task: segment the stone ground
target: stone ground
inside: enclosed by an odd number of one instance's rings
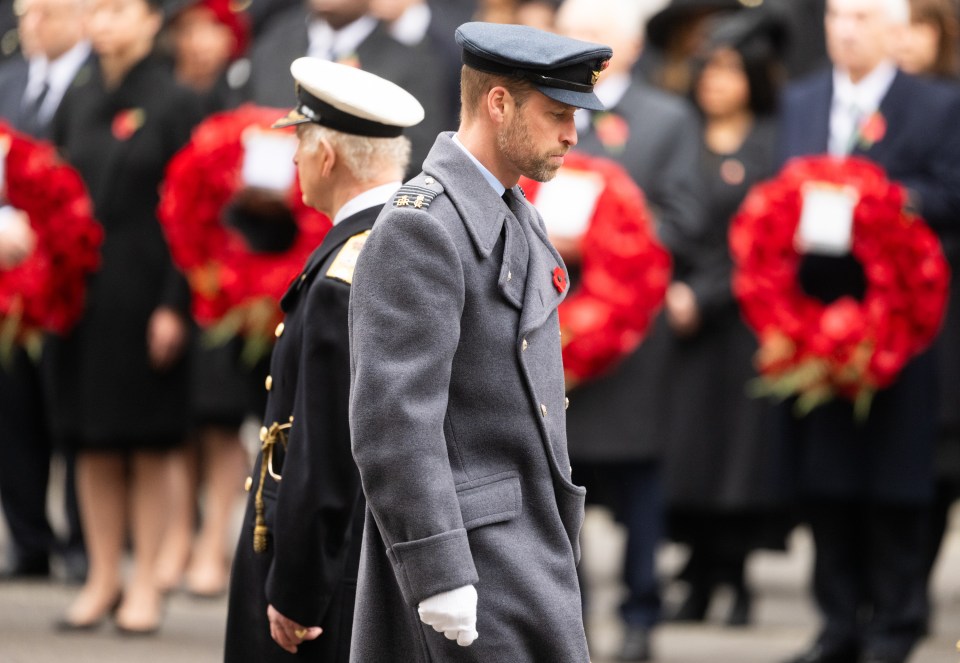
[[[77,588],[57,582],[0,582],[0,663],[212,663],[221,659],[226,599],[201,600],[178,594],[171,597],[162,631],[153,637],[120,637],[109,624],[92,633],[63,635],[53,631],[52,624],[66,607]],[[724,611],[726,597],[718,597],[705,625],[663,625],[654,638],[658,662],[667,663],[775,663],[804,647],[815,632],[816,618],[806,591],[811,559],[810,538],[802,528],[794,533],[787,553],[757,553],[751,560],[747,575],[756,595],[754,625],[744,629],[723,628],[716,620]],[[585,568],[594,590],[588,620],[595,663],[611,663],[621,633],[615,610],[620,590],[616,570],[623,553],[623,533],[602,510],[589,511],[584,531]],[[960,512],[959,508],[934,580],[936,608],[932,634],[915,653],[910,663],[960,663],[960,653],[955,646],[960,635]],[[682,564],[684,552],[679,546],[669,545],[663,547],[659,560],[665,576]],[[667,588],[667,603],[678,600],[677,591]],[[0,532],[0,552],[4,550],[6,533]],[[403,663],[400,655],[393,661],[383,663]]]

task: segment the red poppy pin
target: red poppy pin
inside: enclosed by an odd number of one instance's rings
[[[566,289],[567,285],[567,277],[565,271],[560,267],[556,267],[553,271],[553,283],[559,293],[563,293]]]
[[[869,149],[876,143],[882,140],[886,133],[887,129],[887,123],[882,113],[876,111],[863,120],[858,130],[860,146],[864,149]]]
[[[145,114],[143,108],[133,108],[120,111],[115,116],[112,122],[111,127],[112,134],[117,140],[126,141],[131,137],[143,126],[145,119]]]
[[[617,114],[609,112],[599,112],[594,115],[593,125],[598,138],[606,150],[611,153],[619,153],[623,151],[630,136],[630,129],[626,120]]]

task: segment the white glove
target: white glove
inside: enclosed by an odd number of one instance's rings
[[[477,592],[472,584],[453,590],[441,593],[424,600],[419,604],[418,611],[422,622],[443,633],[447,639],[454,640],[461,646],[470,646],[478,636],[476,629],[477,607]]]

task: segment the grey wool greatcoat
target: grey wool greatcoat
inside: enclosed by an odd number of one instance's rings
[[[571,483],[565,432],[565,397],[557,307],[566,293],[565,265],[548,240],[542,220],[516,186],[511,210],[448,134],[440,134],[424,164],[424,172],[403,186],[380,216],[357,265],[350,306],[352,383],[350,417],[353,451],[368,504],[358,583],[351,663],[481,662],[486,663],[586,663],[588,659],[576,572],[585,490]],[[417,604],[430,596],[470,584],[478,589],[477,641],[463,648],[418,621]]]

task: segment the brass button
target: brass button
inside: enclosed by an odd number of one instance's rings
[[[261,442],[265,441],[268,435],[269,431],[267,427],[266,426],[262,426],[259,433],[259,437]]]
[[[565,409],[568,409],[570,404],[570,401],[568,397],[565,397],[564,401]]]
[[[523,338],[521,347],[522,351],[526,351],[528,349],[529,345],[526,339],[527,338]]]
[[[433,178],[429,176],[425,177],[424,182],[427,185],[431,185],[435,182],[434,178]]]
[[[253,480],[251,476],[248,476],[245,481],[244,486],[244,491],[249,492],[252,486]]]
[[[307,277],[306,273],[302,274],[301,273],[300,280],[301,282],[305,281]]]
[[[272,389],[273,379],[271,375],[268,375],[265,380],[265,387],[266,391],[270,391]]]
[[[541,404],[540,407],[542,415],[542,416],[546,417],[548,412],[547,407],[545,404]]]
[[[277,325],[275,332],[275,335],[278,339],[283,334],[284,328],[284,324],[285,323],[281,322]]]

